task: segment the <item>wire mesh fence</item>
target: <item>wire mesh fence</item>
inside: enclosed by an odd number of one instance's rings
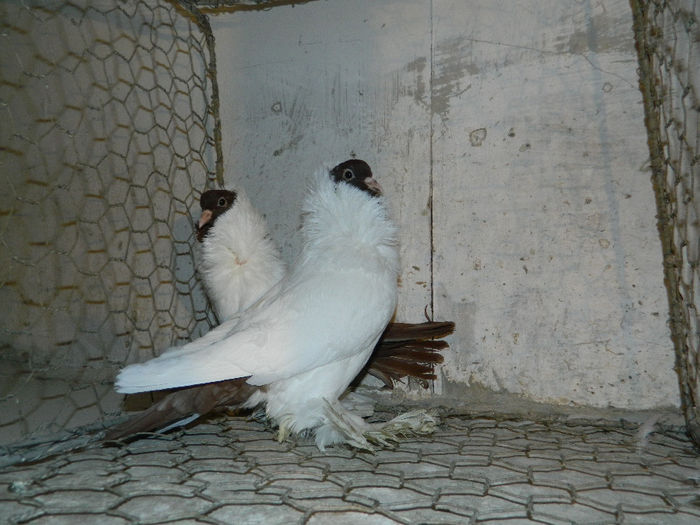
[[[211,111],[212,87],[207,40],[192,16],[169,2],[39,2],[0,3],[4,55],[0,77],[0,160],[4,190],[0,195],[0,304],[4,305],[0,326],[3,386],[0,396],[0,432],[10,441],[40,430],[54,431],[100,418],[117,405],[109,384],[116,368],[128,362],[145,360],[176,341],[207,331],[216,322],[195,273],[191,209],[204,189],[216,179],[215,119]]]
[[[653,181],[658,211],[658,224],[663,250],[665,279],[669,301],[670,324],[676,355],[676,367],[679,377],[681,398],[689,432],[700,447],[700,319],[696,301],[700,293],[700,202],[697,195],[700,184],[700,44],[699,4],[696,0],[642,1],[632,0],[635,25],[635,32],[640,62],[640,85],[644,99]]]
[[[700,520],[700,460],[684,433],[668,432],[639,437],[636,425],[558,420],[539,422],[517,419],[472,418],[444,417],[442,426],[433,436],[405,440],[398,448],[370,454],[336,447],[321,454],[311,443],[277,443],[263,426],[237,417],[211,421],[184,432],[140,440],[123,447],[87,449],[34,464],[19,465],[0,471],[0,514],[10,523],[204,523],[217,524],[240,523],[367,523],[378,524],[401,523],[633,523],[694,524]]]

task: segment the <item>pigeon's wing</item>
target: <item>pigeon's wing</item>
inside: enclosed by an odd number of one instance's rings
[[[237,315],[214,328],[196,340],[181,346],[171,347],[163,351],[157,359],[163,360],[177,357],[194,352],[197,352],[220,341],[235,331],[236,327],[241,323],[242,317]]]
[[[387,311],[387,306],[378,303],[385,300],[386,293],[366,293],[376,287],[371,275],[359,271],[338,275],[322,271],[314,273],[314,279],[299,282],[264,306],[255,311],[237,325],[235,320],[228,321],[199,339],[145,363],[127,366],[118,376],[114,387],[121,393],[131,393],[180,387],[244,377],[253,385],[261,385],[286,378],[353,355],[358,349],[373,348],[388,320],[378,317],[375,312]]]
[[[256,365],[248,384],[262,385],[294,376],[336,361],[345,359],[367,350],[367,356],[376,343],[388,321],[395,304],[395,296],[383,289],[386,285],[372,275],[359,271],[347,271],[340,275],[320,272],[315,275],[312,282],[302,284],[285,294],[285,298],[294,297],[288,304],[288,311],[293,312],[288,325],[283,332],[283,338],[274,343],[280,346],[267,345],[256,357]]]
[[[265,360],[265,348],[270,353],[277,349],[289,347],[279,343],[289,339],[288,332],[297,317],[295,308],[289,304],[289,297],[280,297],[281,287],[276,286],[247,311],[226,321],[203,336],[182,346],[169,348],[158,357],[144,363],[129,365],[120,372],[115,381],[115,389],[122,393],[133,393],[173,388],[251,376],[256,368],[256,355]]]
[[[143,363],[129,365],[120,372],[115,381],[115,389],[122,393],[133,393],[174,388],[243,377],[248,377],[252,374],[245,368],[236,364],[237,356],[256,352],[258,345],[264,344],[264,339],[259,336],[255,326],[239,330],[242,319],[237,317],[223,323],[203,336],[182,346],[168,349],[158,357]]]

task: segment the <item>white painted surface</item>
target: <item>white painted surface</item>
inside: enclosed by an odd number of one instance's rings
[[[353,154],[370,162],[386,190],[402,232],[402,289],[398,319],[420,321],[425,307],[434,301],[436,319],[454,319],[458,325],[437,392],[455,385],[480,385],[541,401],[636,408],[678,405],[672,348],[666,326],[667,314],[651,185],[644,167],[648,155],[627,1],[407,1],[332,0],[257,12],[237,12],[214,16],[224,127],[227,186],[243,186],[273,225],[273,233],[290,261],[298,249],[296,238],[305,174],[325,161],[341,161]]]

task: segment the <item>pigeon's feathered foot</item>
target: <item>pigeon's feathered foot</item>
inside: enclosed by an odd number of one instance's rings
[[[238,380],[231,380],[205,384],[173,391],[147,409],[128,420],[108,430],[103,438],[108,441],[122,439],[143,432],[165,432],[173,428],[185,425],[206,414],[215,410],[240,405],[245,402],[256,388],[246,384],[245,378]]]
[[[399,442],[401,438],[429,435],[433,433],[439,423],[439,419],[434,415],[423,409],[417,409],[401,414],[385,423],[379,423],[373,424],[371,429],[365,432],[365,437],[371,443],[383,447],[389,447],[393,446]]]
[[[421,380],[425,389],[428,385],[427,381],[436,379],[434,368],[436,364],[442,363],[444,359],[440,352],[449,346],[447,342],[440,339],[452,333],[455,327],[454,322],[427,322],[423,323],[390,323],[376,347],[366,367],[366,372],[382,381],[387,388],[393,388],[395,382],[407,376]]]
[[[328,422],[316,431],[316,444],[321,451],[325,450],[325,446],[341,443],[351,447],[370,452],[374,452],[377,447],[384,448],[393,447],[399,443],[401,439],[407,437],[433,434],[439,422],[437,417],[422,409],[413,410],[400,415],[384,423],[370,423],[344,409],[339,405],[326,402],[326,415]]]

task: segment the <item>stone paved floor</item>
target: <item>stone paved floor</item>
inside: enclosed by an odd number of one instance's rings
[[[542,423],[528,420],[444,417],[438,431],[430,437],[404,440],[395,450],[382,450],[373,454],[340,448],[319,452],[310,442],[276,443],[270,430],[256,422],[240,418],[221,418],[174,434],[136,440],[129,444],[64,453],[34,463],[9,466],[0,470],[0,522],[42,524],[84,523],[107,524],[139,523],[282,524],[296,523],[369,524],[410,523],[599,523],[700,524],[700,458],[682,432],[651,433],[646,443],[639,440],[635,424],[612,425],[570,420]]]

